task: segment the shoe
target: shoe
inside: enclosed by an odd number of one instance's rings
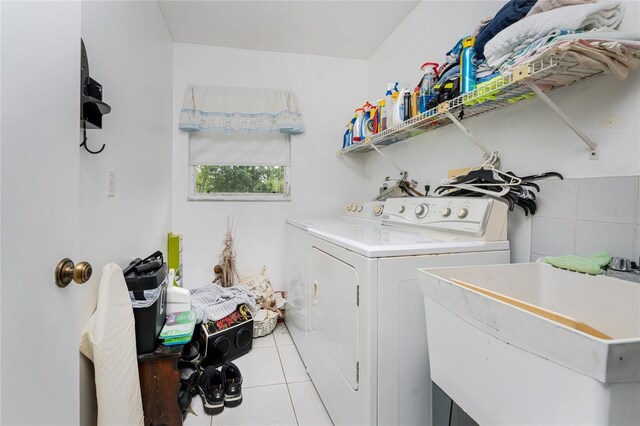
[[[198,382],[198,386],[199,392],[202,398],[205,413],[212,415],[218,414],[222,412],[225,404],[224,402],[225,390],[224,386],[225,382],[224,372],[218,371],[214,366],[208,366],[200,375]]]
[[[198,341],[194,340],[184,346],[180,360],[191,363],[197,367],[201,365],[202,357],[199,351],[199,345]]]
[[[224,405],[227,407],[236,407],[242,403],[242,397],[241,388],[243,379],[240,371],[236,365],[230,361],[222,365],[221,370],[225,379],[224,394]]]
[[[178,367],[180,372],[180,381],[188,384],[191,395],[196,395],[198,392],[198,380],[200,375],[200,371],[197,366],[196,366],[190,362],[180,360],[178,363]]]
[[[177,397],[179,407],[182,413],[183,421],[186,417],[187,413],[192,401],[192,389],[189,383],[181,378],[180,382],[180,386]]]

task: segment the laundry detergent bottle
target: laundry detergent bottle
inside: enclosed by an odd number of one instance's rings
[[[388,83],[387,90],[385,96],[385,102],[382,121],[382,126],[384,130],[393,126],[393,110],[394,104],[392,83]]]
[[[397,88],[399,82],[396,82],[394,88],[392,95],[393,101],[392,116],[393,126],[398,125],[404,121],[404,99],[400,95],[400,93]]]
[[[379,99],[377,102],[377,111],[376,115],[377,121],[377,133],[386,130],[386,119],[387,121],[386,112],[387,114],[386,107],[386,103],[385,99]]]
[[[368,102],[363,106],[364,110],[363,119],[363,140],[367,138],[367,137],[371,137],[374,133],[374,129],[375,125],[374,126],[375,113],[376,107]]]

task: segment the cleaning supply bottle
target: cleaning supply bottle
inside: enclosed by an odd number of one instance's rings
[[[414,117],[418,115],[418,110],[419,90],[420,90],[417,86],[411,94],[411,117]]]
[[[363,140],[373,135],[374,133],[374,121],[375,107],[367,101],[363,107],[364,108],[363,121]]]
[[[404,121],[404,101],[399,92],[397,88],[399,82],[396,82],[394,88],[392,95],[393,100],[393,104],[392,121],[394,126],[399,124]]]
[[[377,132],[385,131],[386,127],[386,123],[387,119],[386,115],[387,111],[385,99],[381,99],[377,101]]]
[[[363,137],[364,131],[363,133],[363,128],[364,108],[360,107],[355,110],[355,118],[353,134],[353,143],[360,142],[364,139]]]
[[[429,102],[433,97],[433,87],[437,81],[438,77],[438,72],[437,70],[438,64],[433,62],[426,62],[420,67],[424,74],[420,84],[420,96],[418,109],[421,114],[427,111]]]
[[[460,57],[461,67],[461,72],[460,76],[461,84],[460,93],[463,94],[474,90],[476,85],[476,67],[473,61],[475,56],[475,50],[474,46],[475,42],[475,37],[471,36],[462,40],[462,45],[463,49]]]
[[[402,92],[403,106],[403,121],[405,121],[411,118],[411,92],[408,88],[403,88]]]
[[[385,96],[385,104],[383,122],[383,129],[385,130],[393,126],[393,113],[394,103],[393,94],[392,83],[388,83],[388,87]],[[396,85],[397,88],[397,82]]]

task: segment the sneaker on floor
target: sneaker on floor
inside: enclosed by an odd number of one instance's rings
[[[189,385],[190,393],[195,396],[198,392],[198,380],[200,375],[200,371],[197,366],[196,366],[190,362],[182,361],[182,360],[178,362],[178,367],[180,371],[181,381],[185,382]]]
[[[183,421],[186,417],[187,411],[191,405],[192,399],[191,387],[189,383],[181,378],[180,385],[177,397],[179,407],[182,413]]]
[[[212,415],[221,413],[223,411],[225,403],[225,390],[224,386],[225,382],[224,372],[218,371],[214,366],[208,366],[200,375],[198,382],[198,386],[199,392],[202,398],[205,413]]]
[[[228,407],[236,407],[242,403],[242,395],[241,391],[242,381],[242,376],[240,371],[236,365],[232,362],[228,362],[223,365],[221,369],[225,379],[224,396],[224,405]]]

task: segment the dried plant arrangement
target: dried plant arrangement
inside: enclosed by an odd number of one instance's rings
[[[234,241],[235,226],[232,219],[227,219],[227,229],[223,241],[223,249],[219,256],[219,263],[213,267],[216,278],[212,281],[223,287],[228,287],[232,286],[237,278],[239,279],[236,262],[235,239]]]

